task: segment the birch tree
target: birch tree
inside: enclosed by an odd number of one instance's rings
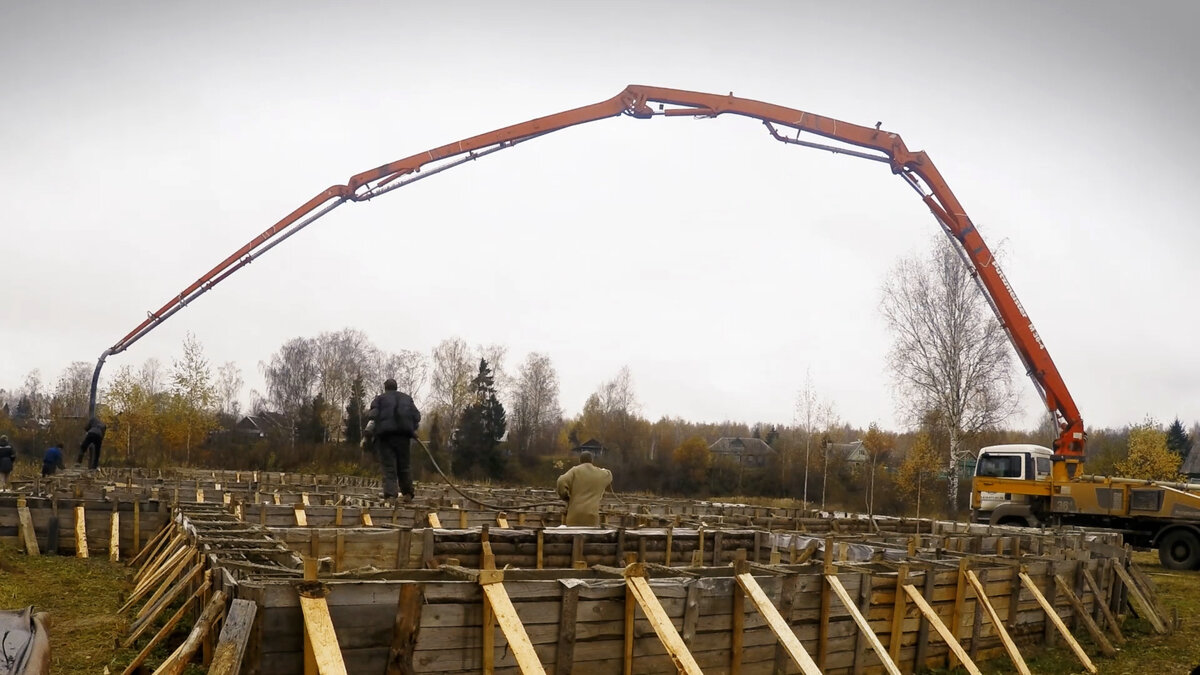
[[[960,255],[957,243],[945,237],[937,243],[926,259],[904,258],[893,269],[883,287],[881,311],[894,340],[888,356],[900,410],[915,425],[928,411],[935,411],[944,422],[949,440],[947,494],[951,511],[957,510],[959,483],[957,465],[967,452],[962,445],[963,436],[997,426],[1016,411],[1018,399],[1013,387],[1012,348],[1006,334],[977,285],[972,270]]]
[[[539,440],[547,440],[546,446],[552,442],[561,421],[562,413],[559,403],[559,386],[558,377],[548,356],[537,352],[529,354],[518,370],[512,410],[511,438],[517,453],[523,456],[532,455],[533,447],[540,445]]]

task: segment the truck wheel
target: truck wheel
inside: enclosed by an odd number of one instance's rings
[[[1194,531],[1187,529],[1173,529],[1163,536],[1158,543],[1160,562],[1166,568],[1176,570],[1191,570],[1200,568],[1200,539]]]

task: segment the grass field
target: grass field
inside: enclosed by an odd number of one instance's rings
[[[129,588],[130,570],[101,558],[26,557],[10,545],[0,545],[0,609],[17,609],[30,605],[52,614],[51,635],[54,674],[102,673],[106,666],[119,673],[135,654],[135,650],[119,649],[116,642],[125,634],[126,620],[116,615]],[[1130,639],[1114,660],[1093,656],[1100,673],[1107,675],[1188,675],[1200,662],[1200,572],[1181,572],[1162,569],[1153,553],[1138,553],[1136,560],[1156,583],[1163,602],[1178,613],[1181,623],[1179,630],[1168,636],[1155,636],[1146,622],[1130,616],[1122,629]],[[1027,653],[1028,667],[1037,675],[1057,675],[1084,672],[1067,648],[1059,648]],[[998,659],[982,665],[984,672],[991,675],[1016,672],[1006,660]],[[167,654],[164,647],[151,660],[156,663]],[[1080,637],[1090,654],[1096,655],[1085,637]],[[184,636],[181,631],[172,642],[176,645]],[[191,672],[204,672],[196,666]]]

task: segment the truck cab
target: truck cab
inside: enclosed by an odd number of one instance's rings
[[[1052,449],[1032,444],[1009,444],[984,447],[979,451],[974,476],[1035,481],[1050,481]],[[972,513],[972,521],[989,524],[1004,525],[1037,526],[1040,522],[1033,509],[1033,497],[1026,495],[987,491],[979,493],[979,503]]]

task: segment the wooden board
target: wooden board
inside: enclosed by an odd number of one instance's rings
[[[780,614],[754,578],[748,573],[742,573],[735,576],[738,583],[750,598],[759,613],[764,616],[776,637],[785,647],[795,663],[799,666],[803,675],[821,675],[821,671],[797,638],[788,624]]]
[[[899,651],[899,644],[898,633],[893,629],[893,640],[895,641],[890,650],[884,648],[878,637],[865,618],[859,611],[856,604],[852,599],[840,580],[836,575],[826,575],[826,579],[834,592],[842,603],[850,612],[853,619],[858,626],[861,632],[868,640],[870,645],[880,659],[885,671],[892,675],[901,675],[901,672],[893,660],[893,656],[898,655]]]
[[[1015,643],[1009,635],[974,571],[968,569],[965,574],[968,582],[976,593],[977,602],[983,606],[988,616],[1000,637],[1011,660],[1021,675],[1032,675]]]
[[[502,583],[490,583],[482,586],[486,601],[489,604],[502,631],[517,660],[522,672],[528,675],[546,675],[543,668],[507,593]]]
[[[257,611],[257,604],[244,599],[234,599],[226,616],[208,671],[209,675],[238,675],[241,671],[242,663]]]
[[[316,671],[310,675],[347,675],[346,669],[325,598],[321,597],[307,597],[301,593],[299,600],[304,622],[306,652],[310,652]]]
[[[963,667],[967,669],[970,675],[982,675],[980,670],[962,647],[953,633],[942,621],[937,613],[914,586],[906,585],[904,589],[936,631],[948,645]]]
[[[647,617],[659,639],[669,652],[680,673],[691,675],[702,675],[702,671],[651,589],[645,577],[631,575],[626,577],[626,583],[640,607]]]
[[[1063,622],[1052,605],[1044,596],[1030,577],[1022,571],[1019,576],[1022,583],[1033,595],[1046,612],[1047,620],[1051,621],[1066,641],[1077,658],[1088,672],[1094,674],[1098,672],[1095,666]]]

